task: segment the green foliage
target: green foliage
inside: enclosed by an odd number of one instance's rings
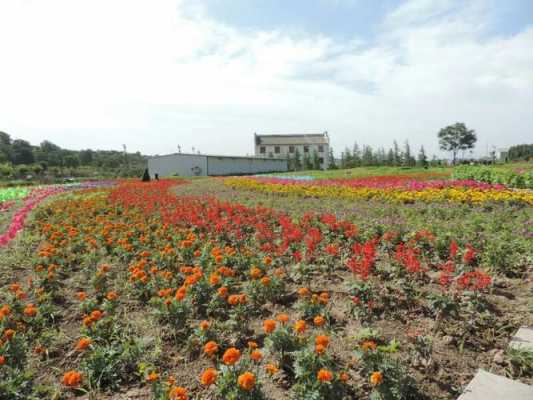
[[[137,380],[138,362],[142,354],[142,350],[139,344],[131,339],[120,342],[116,342],[106,345],[96,345],[92,351],[86,355],[82,362],[81,367],[86,374],[92,388],[109,388],[116,391],[121,385]]]
[[[127,177],[140,176],[146,165],[146,158],[139,153],[125,153],[121,151],[81,150],[82,151],[67,150],[47,140],[43,141],[39,146],[33,146],[25,140],[14,140],[6,133],[0,131],[0,179],[26,178],[27,174],[39,175],[39,179],[48,178],[71,177]]]
[[[396,357],[396,352],[398,348],[397,344],[390,343],[386,346],[379,346],[375,349],[367,348],[357,348],[356,353],[361,363],[363,376],[368,377],[370,383],[374,386],[370,398],[378,400],[398,400],[415,399],[419,398],[414,379],[409,375],[407,370],[401,360]],[[374,373],[380,373],[383,380],[379,383],[372,383],[371,378]]]
[[[528,349],[522,348],[509,347],[506,351],[506,357],[509,363],[509,367],[508,371],[510,375],[514,378],[529,377],[533,377],[533,351]]]
[[[264,395],[261,389],[261,385],[256,374],[255,373],[256,381],[254,388],[250,390],[245,390],[238,385],[238,379],[240,374],[247,372],[248,364],[242,361],[235,366],[229,366],[221,365],[220,372],[216,382],[216,388],[220,399],[231,400],[260,400],[264,398]]]
[[[514,188],[526,188],[533,189],[533,171],[524,171],[522,174],[511,170],[506,170],[488,166],[469,166],[465,165],[454,168],[453,173],[453,179],[470,179],[491,184],[502,184]]]
[[[458,123],[446,127],[440,130],[438,134],[439,141],[439,145],[442,150],[452,152],[453,162],[455,164],[458,152],[467,150],[473,148],[477,139],[477,137],[474,130],[467,129],[464,123]]]
[[[533,158],[533,144],[523,144],[521,145],[511,146],[508,150],[507,157],[509,161],[514,160],[529,160]]]
[[[336,364],[332,358],[326,354],[319,355],[311,348],[306,348],[297,352],[295,356],[294,369],[296,382],[293,387],[293,391],[297,399],[322,399],[339,400],[343,398],[346,392],[346,387],[339,379],[338,374],[335,374]],[[332,381],[321,381],[317,378],[318,372],[322,369],[326,370],[332,373]]]

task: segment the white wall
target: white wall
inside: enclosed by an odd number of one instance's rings
[[[279,160],[273,159],[271,160],[247,158],[237,158],[209,156],[208,159],[208,175],[218,175],[253,174],[265,172],[282,172],[287,171],[287,164],[286,160]]]
[[[156,173],[161,177],[170,176],[207,176],[207,156],[203,155],[176,154],[170,155],[153,157],[148,159],[148,168],[152,179]]]
[[[161,156],[153,157],[148,159],[148,166],[149,172],[152,178],[157,173],[160,177],[173,176],[186,176],[227,175],[233,175],[252,174],[268,172],[283,172],[287,171],[287,161],[278,159],[268,159],[233,157],[223,157],[200,155],[175,154],[173,155]]]

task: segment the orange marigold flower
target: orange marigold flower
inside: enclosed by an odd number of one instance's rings
[[[319,315],[318,315],[314,317],[313,321],[315,325],[319,327],[324,325],[325,323],[325,318],[323,316]]]
[[[262,271],[258,268],[254,266],[250,270],[250,277],[253,279],[257,279],[261,277],[262,275]]]
[[[216,273],[212,273],[209,278],[209,283],[214,286],[219,284],[221,280],[221,279],[220,275]]]
[[[329,294],[326,292],[324,292],[319,295],[319,301],[323,304],[327,304],[329,301]]]
[[[322,345],[325,347],[327,347],[328,346],[330,342],[330,338],[328,336],[324,335],[317,335],[315,339],[315,344],[318,345]]]
[[[294,328],[293,328],[297,333],[301,333],[305,332],[306,328],[307,328],[306,323],[304,320],[299,320],[294,324]]]
[[[37,306],[36,308],[34,304],[28,304],[24,309],[23,311],[24,315],[28,316],[29,317],[34,317],[37,313]]]
[[[78,295],[76,295],[79,301],[85,301],[87,297],[87,294],[83,291],[81,291],[76,294]]]
[[[250,349],[254,349],[258,348],[258,344],[254,341],[248,341],[248,346]]]
[[[275,318],[282,324],[284,324],[288,322],[289,320],[289,316],[286,314],[280,314]]]
[[[263,259],[263,263],[266,265],[271,265],[273,260],[272,259],[270,256],[265,256]]]
[[[106,296],[107,300],[112,301],[114,301],[118,299],[118,294],[116,292],[112,291],[109,291]]]
[[[1,356],[0,354],[0,366],[4,365],[6,361],[6,360],[5,356]]]
[[[20,291],[21,287],[22,286],[18,283],[13,283],[9,286],[9,290],[15,293],[19,291]]]
[[[218,373],[216,369],[212,368],[207,368],[202,374],[200,380],[201,384],[205,386],[208,386],[212,385],[216,381]]]
[[[262,353],[258,350],[255,350],[251,352],[250,357],[253,361],[260,362],[263,357]]]
[[[341,372],[339,376],[339,380],[344,383],[346,383],[349,379],[349,375],[345,372]]]
[[[81,351],[86,349],[92,342],[93,341],[89,338],[81,338],[78,342],[76,346],[76,350]]]
[[[204,353],[210,356],[214,355],[217,352],[219,348],[217,343],[213,341],[208,341],[204,346]]]
[[[0,309],[0,317],[3,317],[9,315],[11,311],[11,310],[10,306],[6,304],[7,305],[3,305]],[[0,319],[1,321],[1,318]]]
[[[177,290],[175,295],[175,299],[179,301],[183,300],[184,296],[185,297],[187,289],[186,288],[182,286]]]
[[[156,372],[152,372],[147,376],[146,380],[149,382],[155,382],[159,380],[159,374],[156,373]]]
[[[324,369],[320,369],[317,374],[317,379],[322,382],[328,382],[332,380],[333,378],[333,374],[328,370]]]
[[[209,321],[205,320],[204,320],[200,322],[199,326],[202,331],[204,331],[208,329],[210,325]]]
[[[373,386],[377,386],[381,384],[383,380],[383,376],[381,372],[377,371],[378,372],[373,372],[370,377],[370,382]]]
[[[178,386],[174,387],[170,390],[169,395],[170,399],[175,400],[188,400],[188,396],[187,391],[185,388]]]
[[[102,318],[103,314],[103,312],[99,310],[95,310],[91,312],[90,317],[95,321],[97,321]]]
[[[76,371],[72,370],[67,372],[66,372],[63,377],[62,382],[65,386],[72,387],[78,387],[82,381],[82,374]]]
[[[302,288],[298,289],[298,294],[302,297],[306,297],[310,295],[311,293],[309,289],[304,287],[305,288]]]
[[[276,373],[280,370],[273,364],[267,364],[265,368],[266,368],[267,372],[271,375],[277,374]]]
[[[11,329],[6,329],[4,332],[4,338],[7,340],[11,340],[15,333],[15,330]]]
[[[239,350],[233,347],[226,350],[223,356],[223,360],[224,364],[229,365],[234,365],[240,358],[241,354]]]
[[[192,254],[196,257],[200,257],[202,253],[200,250],[197,250]]]
[[[268,333],[272,333],[275,330],[276,326],[276,321],[274,320],[268,319],[263,322],[263,326],[265,333],[270,334]]]
[[[240,294],[239,297],[239,302],[241,305],[245,305],[247,302],[247,298],[246,294]]]
[[[324,345],[320,344],[316,344],[315,347],[315,352],[320,355],[324,353],[326,349],[326,347]]]
[[[268,276],[264,276],[266,277],[261,278],[261,282],[263,286],[269,286],[271,282],[271,280]]]
[[[221,264],[223,260],[224,259],[222,255],[219,255],[215,256],[215,261],[217,264]]]
[[[237,295],[233,294],[235,295],[230,295],[227,300],[229,304],[233,306],[238,304],[240,299],[239,300],[239,295]]]
[[[217,290],[217,293],[219,296],[224,298],[225,297],[228,295],[228,288],[226,287],[222,287]]]
[[[365,351],[371,350],[375,350],[377,347],[376,343],[373,341],[364,341],[361,346],[362,350]]]
[[[250,372],[244,372],[243,374],[239,375],[238,380],[238,385],[243,389],[247,391],[248,391],[252,390],[255,386],[256,382],[256,379],[254,374]]]

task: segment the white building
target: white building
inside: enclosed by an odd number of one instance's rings
[[[327,132],[317,134],[290,134],[286,135],[274,134],[259,135],[255,132],[254,137],[255,156],[274,158],[281,158],[294,157],[298,152],[302,161],[305,154],[312,158],[315,151],[316,152],[322,169],[327,169],[329,165],[329,137]]]
[[[246,175],[262,173],[280,172],[284,172],[288,170],[288,164],[286,159],[276,159],[260,157],[224,156],[177,153],[167,155],[148,157],[148,168],[150,176],[154,178],[157,173],[159,177],[178,176],[213,176],[236,175]]]

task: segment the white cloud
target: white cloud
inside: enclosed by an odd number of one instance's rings
[[[422,144],[436,152],[436,131],[447,124],[462,121],[478,131],[482,148],[486,142],[499,146],[531,140],[533,121],[528,105],[533,104],[533,33],[532,27],[512,36],[485,36],[488,12],[481,1],[459,8],[462,2],[417,0],[406,3],[387,15],[376,39],[366,42],[360,37],[344,42],[322,35],[298,35],[281,31],[245,31],[215,21],[197,2],[132,0],[102,1],[51,0],[47,1],[0,2],[0,129],[36,143],[46,138],[66,147],[119,148],[123,142],[131,149],[157,154],[176,150],[177,143],[188,149],[194,146],[206,152],[243,154],[252,152],[252,132],[329,131],[336,150],[357,142],[387,146],[394,140],[409,139],[412,145]]]

